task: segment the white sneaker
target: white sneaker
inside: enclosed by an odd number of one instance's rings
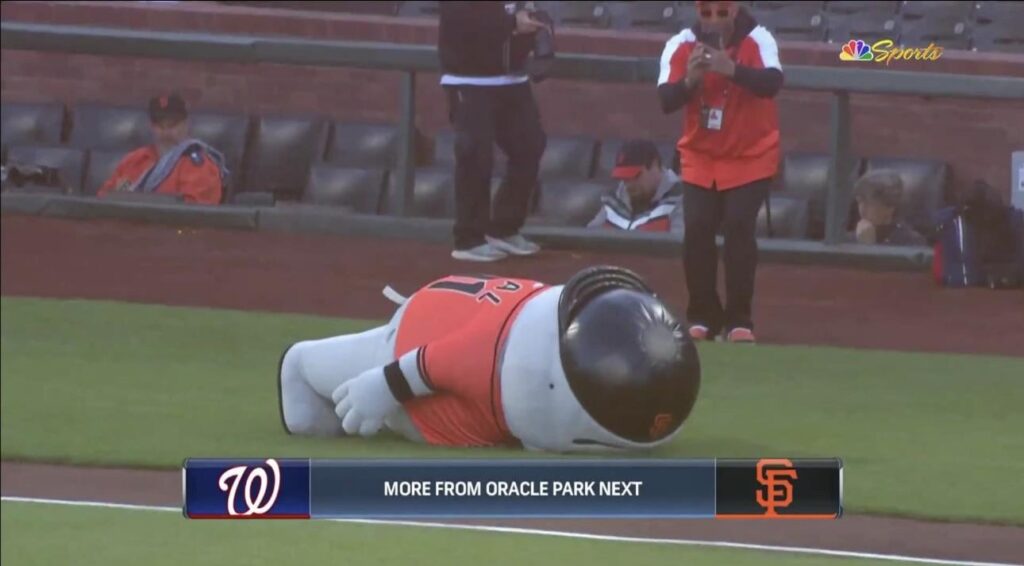
[[[520,256],[525,256],[534,254],[540,251],[540,246],[528,240],[520,234],[516,234],[506,238],[493,238],[487,235],[486,239],[489,244],[500,251],[510,254]]]
[[[483,244],[466,250],[453,250],[451,254],[452,258],[459,260],[466,261],[489,262],[498,261],[506,258],[507,254],[489,244]]]

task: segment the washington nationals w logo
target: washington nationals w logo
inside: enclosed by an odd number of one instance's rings
[[[778,516],[776,510],[787,507],[793,502],[793,485],[791,480],[797,479],[797,472],[789,459],[760,459],[756,466],[757,481],[764,487],[756,492],[757,503],[766,510],[765,516]]]
[[[281,481],[281,474],[279,465],[275,459],[266,459],[265,464],[271,469],[271,476],[261,467],[235,466],[223,472],[219,478],[218,485],[221,491],[228,492],[227,503],[227,508],[229,516],[241,516],[262,515],[268,512],[277,500]],[[241,512],[236,510],[236,494],[244,476],[245,480],[243,491],[245,510]],[[253,494],[253,483],[258,483],[258,492]],[[270,490],[268,495],[268,486]]]

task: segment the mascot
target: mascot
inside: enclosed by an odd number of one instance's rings
[[[385,428],[413,441],[446,446],[512,446],[552,452],[603,451],[649,449],[669,441],[681,428],[695,404],[700,384],[700,366],[696,349],[682,323],[637,275],[623,268],[600,266],[582,270],[563,285],[552,286],[531,280],[493,276],[450,276],[430,283],[405,299],[387,287],[384,294],[401,305],[387,325],[360,333],[291,344],[281,358],[278,381],[281,418],[286,431],[295,435],[375,435]]]

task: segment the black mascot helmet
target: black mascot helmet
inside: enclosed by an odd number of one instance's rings
[[[597,266],[581,271],[567,282],[560,296],[558,311],[561,361],[569,385],[582,406],[595,421],[612,434],[634,443],[651,445],[675,433],[692,412],[700,387],[700,366],[696,348],[682,324],[637,274],[619,267]]]

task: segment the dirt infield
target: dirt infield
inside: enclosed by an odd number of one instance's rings
[[[380,293],[386,283],[407,294],[429,279],[451,273],[488,271],[558,283],[587,264],[608,263],[634,268],[680,310],[685,300],[682,264],[674,260],[552,251],[538,257],[482,266],[453,262],[444,247],[415,242],[189,229],[118,222],[80,221],[4,216],[2,220],[2,295],[106,299],[162,304],[305,313],[379,319],[390,315],[394,307]],[[1024,293],[979,290],[957,291],[937,289],[925,274],[869,272],[845,269],[766,264],[759,269],[755,315],[759,337],[764,343],[813,344],[905,350],[1022,355],[1024,329],[1019,323]],[[849,550],[956,560],[1018,561],[1024,528],[957,524],[855,516],[832,522],[596,521],[488,521],[497,524],[640,537],[700,539]],[[181,472],[92,469],[3,462],[2,495],[179,506],[181,502]]]

